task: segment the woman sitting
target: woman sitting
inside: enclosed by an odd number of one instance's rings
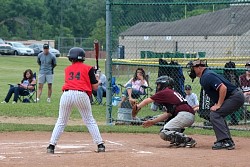
[[[19,84],[15,85],[10,85],[10,88],[6,97],[4,101],[0,103],[8,103],[13,93],[14,93],[14,98],[12,104],[13,104],[17,103],[19,95],[25,96],[29,94],[29,90],[30,91],[34,90],[36,82],[35,78],[34,78],[32,70],[28,69],[23,73],[23,78]]]
[[[128,96],[129,102],[133,102],[136,100],[133,98],[136,98],[140,96],[141,95],[145,94],[144,88],[141,86],[146,86],[147,88],[148,84],[146,80],[146,78],[145,71],[141,68],[137,68],[133,78],[132,78],[123,86],[127,89],[123,92],[120,105],[125,101]]]

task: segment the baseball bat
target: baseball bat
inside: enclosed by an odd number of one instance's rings
[[[95,39],[94,42],[95,56],[96,62],[96,66],[97,70],[96,68],[97,71],[99,69],[99,65],[98,61],[99,57],[99,43],[97,39]]]

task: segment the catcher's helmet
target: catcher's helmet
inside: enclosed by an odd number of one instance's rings
[[[174,86],[174,81],[171,77],[164,75],[166,76],[162,76],[158,78],[157,78],[156,82],[157,86],[157,91],[163,90],[168,87],[169,88],[171,88],[171,90]],[[161,86],[158,86],[159,85]]]
[[[77,61],[81,61],[81,62],[85,60],[85,52],[82,48],[78,47],[74,47],[70,49],[68,55],[68,57],[69,61],[73,62],[72,61],[76,62]]]

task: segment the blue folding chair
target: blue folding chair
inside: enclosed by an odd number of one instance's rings
[[[112,100],[113,98],[113,97],[118,95],[120,92],[120,88],[116,85],[115,81],[116,83],[116,78],[114,77],[113,76],[111,81],[112,95]],[[93,103],[94,104],[98,104],[97,96],[97,92],[96,91],[92,91],[93,96],[94,94],[95,99]],[[103,92],[103,97],[106,97],[106,92]],[[102,104],[107,104],[105,102]]]
[[[26,90],[23,92],[27,92],[21,95],[19,95],[18,99],[22,102],[27,103],[31,102],[36,103],[36,100],[35,101],[33,96],[35,96],[35,100],[36,98],[37,100],[37,84],[33,85],[34,87],[34,89],[32,90]],[[34,79],[36,79],[36,72],[33,73]]]
[[[120,89],[118,85],[116,85],[116,78],[114,77],[113,76],[111,81],[112,91],[112,96],[117,95],[120,93]]]

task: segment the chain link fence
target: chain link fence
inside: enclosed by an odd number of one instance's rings
[[[71,37],[58,37],[57,43],[57,47],[60,52],[61,52],[62,56],[66,56],[67,55],[69,50],[73,47],[83,47],[86,52],[86,57],[89,58],[93,58],[95,57],[93,45],[93,39],[89,38]],[[106,55],[106,53],[102,44],[100,44],[100,53],[99,57],[103,59]]]
[[[122,111],[116,105],[122,95],[121,93],[125,90],[122,86],[133,77],[137,68],[143,68],[148,78],[149,86],[153,89],[147,93],[148,97],[155,93],[155,82],[157,78],[162,75],[170,75],[175,81],[176,85],[175,89],[181,94],[185,96],[184,86],[188,84],[192,86],[192,92],[198,96],[200,109],[196,115],[196,122],[193,126],[204,127],[211,127],[208,120],[209,110],[212,103],[205,93],[201,89],[198,78],[193,83],[187,73],[187,65],[190,61],[198,58],[207,60],[209,68],[224,76],[236,85],[240,75],[245,74],[245,63],[249,61],[250,51],[250,1],[226,1],[220,0],[180,1],[168,2],[159,0],[155,1],[146,0],[142,1],[129,1],[114,0],[107,2],[107,51],[112,58],[109,65],[109,57],[107,57],[107,73],[111,87],[111,76],[116,79],[116,84],[123,90],[118,94],[112,94],[113,107],[108,105],[107,110],[107,116],[108,122],[114,121],[131,122],[130,109]],[[239,110],[226,118],[232,129],[249,129],[250,115],[247,104]],[[152,113],[149,104],[139,116],[144,117],[155,115],[160,113]],[[235,62],[235,68],[224,68],[227,62]],[[228,69],[230,72],[230,77],[228,77]]]

